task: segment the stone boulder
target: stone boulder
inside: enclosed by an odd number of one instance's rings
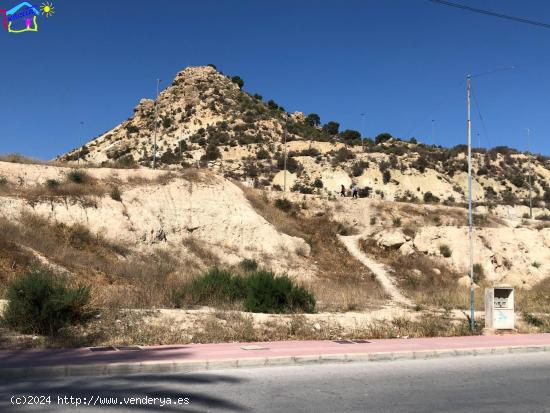
[[[400,248],[399,247],[399,252],[403,255],[408,256],[414,254],[415,251],[410,242],[409,242],[402,244]]]
[[[407,236],[399,229],[392,229],[390,230],[385,230],[378,233],[373,237],[379,246],[390,249],[398,249],[405,243],[411,239]]]

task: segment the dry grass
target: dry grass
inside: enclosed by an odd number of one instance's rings
[[[250,315],[232,311],[221,311],[203,314],[190,325],[179,326],[169,319],[158,319],[146,322],[145,317],[156,315],[151,311],[145,312],[112,310],[103,312],[99,317],[86,325],[65,328],[55,337],[41,337],[37,340],[30,341],[27,336],[20,336],[8,345],[8,338],[12,333],[6,330],[0,330],[0,348],[12,348],[16,345],[39,347],[63,347],[121,345],[143,345],[232,342],[254,342],[296,340],[381,339],[386,338],[452,336],[472,334],[466,322],[453,320],[449,313],[427,313],[415,320],[405,317],[363,323],[347,329],[334,322],[317,322],[302,315],[294,315],[258,322]],[[478,328],[474,334],[479,334],[482,321],[478,319]]]
[[[0,234],[0,298],[5,296],[6,291],[9,284],[13,279],[29,270],[34,265],[36,265],[36,261],[32,255],[17,245],[17,244]]]
[[[95,197],[102,197],[110,193],[113,187],[107,184],[99,182],[88,175],[80,169],[78,172],[82,178],[82,182],[74,182],[67,176],[63,181],[53,180],[46,181],[44,184],[38,184],[28,187],[17,186],[9,183],[0,186],[0,195],[25,199],[31,205],[35,205],[42,202],[68,202],[79,203],[85,206],[95,205]]]
[[[20,154],[16,153],[12,153],[10,154],[6,154],[0,155],[0,162],[18,163],[23,164],[28,164],[49,165],[50,162],[37,159],[24,156]]]
[[[516,309],[522,312],[533,313],[537,314],[542,313],[550,314],[550,278],[546,278],[528,290],[524,289],[516,289],[515,294]]]
[[[387,298],[381,294],[379,288],[372,289],[374,275],[372,275],[373,278],[363,279],[355,277],[335,279],[323,278],[308,283],[307,288],[312,291],[317,301],[317,306],[318,311],[325,312],[363,311],[377,307]],[[379,286],[376,282],[375,287]]]
[[[311,254],[310,259],[315,262],[318,272],[319,281],[317,286],[312,286],[319,300],[325,303],[326,308],[338,308],[342,310],[356,306],[364,308],[370,305],[379,305],[388,298],[385,294],[371,272],[352,256],[348,252],[338,239],[337,234],[349,234],[351,231],[343,225],[332,220],[328,212],[322,212],[312,217],[302,214],[295,203],[290,212],[285,212],[277,208],[270,200],[253,189],[242,187],[243,191],[255,210],[269,222],[279,231],[305,240],[311,246]],[[357,292],[352,292],[352,285],[356,286]],[[327,289],[321,289],[319,285],[325,285]]]
[[[448,309],[469,309],[469,289],[460,286],[457,282],[461,275],[441,262],[419,253],[407,256],[402,255],[399,251],[387,250],[378,246],[372,239],[360,240],[361,247],[364,251],[393,270],[393,275],[397,281],[399,286],[417,305]],[[483,301],[483,294],[477,293],[476,298],[476,309],[482,310],[484,308]]]
[[[3,262],[9,263],[10,257],[17,257],[20,245],[29,247],[43,255],[51,262],[64,268],[76,275],[78,279],[92,286],[94,304],[101,307],[126,308],[154,308],[172,306],[171,291],[188,279],[184,275],[197,273],[198,269],[196,263],[185,259],[176,259],[166,251],[157,251],[149,255],[129,252],[126,248],[108,241],[97,235],[90,233],[88,229],[80,225],[69,226],[61,224],[52,224],[40,217],[30,214],[23,214],[20,219],[21,225],[0,218],[0,244],[10,246],[10,253],[2,252]],[[21,272],[29,267],[30,256],[24,255],[20,258]],[[6,271],[3,278],[13,277],[13,273]]]
[[[405,203],[398,202],[392,203],[390,208],[388,203],[378,203],[373,205],[379,217],[384,217],[389,216],[388,211],[390,211],[392,216],[401,218],[405,227],[410,226],[416,228],[423,226],[464,226],[468,225],[468,212],[462,208],[453,207],[437,206],[423,204]],[[501,218],[488,214],[474,214],[474,225],[477,227],[500,227],[507,225]]]

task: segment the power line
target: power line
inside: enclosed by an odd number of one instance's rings
[[[476,94],[474,93],[474,89],[472,88],[471,90],[474,103],[480,119],[484,133],[489,145],[489,147],[492,147],[491,141],[488,133],[487,130],[483,116],[482,116],[479,104],[477,100]]]
[[[550,24],[545,23],[531,20],[514,16],[504,14],[487,10],[476,8],[461,4],[442,0],[429,0],[430,2],[437,3],[443,5],[457,8],[477,13],[491,16],[509,20],[532,25],[544,28],[550,29]]]

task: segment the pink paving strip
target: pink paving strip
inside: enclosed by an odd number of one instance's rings
[[[516,335],[490,336],[474,336],[431,338],[371,340],[367,344],[340,344],[330,341],[294,341],[247,343],[196,344],[176,346],[160,346],[142,347],[143,351],[127,351],[93,352],[86,348],[71,349],[0,351],[0,369],[9,368],[103,364],[125,363],[174,362],[200,360],[211,361],[229,359],[241,359],[263,357],[306,356],[345,354],[396,352],[485,348],[519,346],[550,346],[550,334],[518,334]],[[249,346],[255,344],[267,349],[259,350],[242,350],[241,346]]]

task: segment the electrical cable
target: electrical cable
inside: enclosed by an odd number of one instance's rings
[[[482,9],[476,8],[462,4],[441,0],[428,0],[428,1],[439,4],[443,5],[457,8],[477,13],[491,16],[495,17],[509,20],[532,25],[544,28],[550,29],[550,24],[531,20],[514,16],[509,15]]]
[[[473,88],[471,88],[471,92],[476,109],[481,122],[484,134],[488,142],[490,149],[492,146],[491,141],[489,136],[483,116],[482,116],[479,104]]]

